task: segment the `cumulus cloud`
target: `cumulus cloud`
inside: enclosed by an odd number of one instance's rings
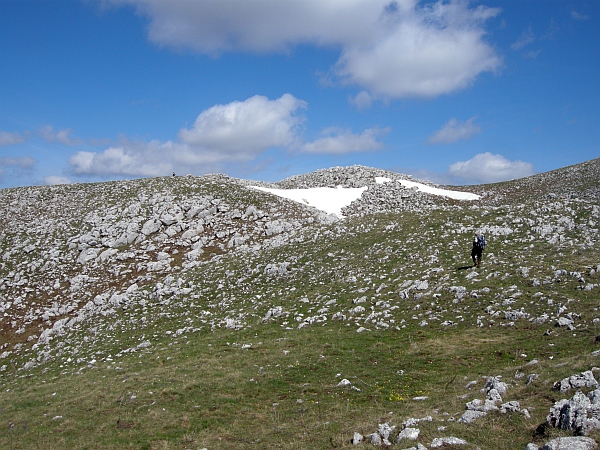
[[[62,176],[48,176],[44,177],[44,183],[47,185],[71,184],[72,182],[69,178]]]
[[[26,141],[28,136],[27,135],[28,133],[21,134],[19,133],[13,133],[4,131],[0,131],[0,146],[8,145],[12,145],[22,143]]]
[[[149,18],[148,31],[149,39],[159,45],[214,55],[230,51],[245,51],[258,52],[287,51],[295,45],[307,43],[341,50],[340,58],[331,71],[332,76],[343,83],[357,85],[380,98],[433,97],[469,86],[481,72],[496,71],[503,63],[492,47],[485,40],[485,21],[499,14],[500,9],[482,6],[470,7],[468,0],[452,0],[423,5],[416,0],[306,0],[299,2],[284,2],[280,0],[263,0],[259,2],[243,2],[233,0],[106,0],[114,5],[135,5],[139,14]]]
[[[48,125],[40,128],[38,132],[43,139],[48,142],[57,142],[64,145],[69,146],[74,146],[83,144],[82,140],[72,137],[72,130],[69,128],[55,131],[52,126]]]
[[[188,146],[175,143],[171,141],[163,142],[154,140],[149,142],[133,142],[124,139],[120,145],[108,148],[101,152],[79,151],[69,159],[70,168],[74,175],[88,175],[104,177],[119,176],[162,176],[170,174],[174,170],[181,169],[188,164],[192,166],[198,164],[201,157],[190,158],[186,161],[185,155],[191,152]]]
[[[202,112],[197,118],[191,128],[183,128],[178,132],[178,141],[167,141],[133,142],[123,138],[118,145],[112,146],[101,152],[80,151],[71,157],[69,161],[71,171],[76,175],[117,176],[157,176],[169,174],[174,171],[180,173],[204,173],[221,170],[225,163],[244,163],[256,158],[268,149],[276,147],[293,148],[299,144],[298,137],[303,117],[297,113],[306,107],[306,103],[289,94],[285,94],[277,100],[270,100],[262,96],[255,96],[243,101],[238,101],[223,105],[216,105]]]
[[[439,2],[420,9],[416,7],[398,9],[392,12],[367,41],[345,45],[335,70],[344,83],[356,84],[366,88],[375,95],[385,98],[420,97],[434,97],[468,87],[480,73],[496,71],[501,65],[501,60],[490,45],[483,40],[485,33],[482,25],[485,20],[497,14],[498,10],[484,7],[468,9],[466,2],[457,1],[448,3]]]
[[[224,159],[246,159],[271,147],[290,146],[294,141],[297,133],[297,129],[302,120],[295,112],[306,107],[306,103],[289,94],[285,94],[278,99],[272,101],[263,96],[254,96],[242,102],[237,101],[224,105],[216,105],[200,114],[191,129],[181,129],[178,136],[181,143],[210,150],[213,149],[218,151]]]
[[[476,117],[473,117],[464,122],[460,122],[453,118],[448,121],[443,127],[428,138],[427,142],[431,144],[448,144],[463,140],[467,140],[478,134],[482,131],[480,127],[473,123]]]
[[[383,143],[377,140],[377,137],[390,131],[389,128],[382,129],[378,128],[372,128],[366,130],[360,134],[355,134],[348,130],[343,130],[335,128],[331,128],[323,131],[323,137],[311,142],[302,145],[301,151],[308,153],[323,154],[342,154],[354,152],[361,152],[377,150],[383,147]]]
[[[513,161],[508,160],[502,155],[486,152],[477,155],[468,161],[454,163],[449,167],[448,174],[452,177],[469,181],[467,182],[488,183],[497,182],[526,177],[534,174],[533,165],[519,160]]]

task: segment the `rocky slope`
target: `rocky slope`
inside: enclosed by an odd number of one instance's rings
[[[157,330],[174,340],[205,330],[229,330],[233,333],[275,323],[288,332],[340,322],[360,333],[369,331],[440,330],[455,327],[516,329],[525,326],[593,334],[600,317],[587,301],[600,293],[600,203],[598,195],[600,159],[512,182],[465,188],[483,196],[477,201],[450,200],[403,187],[394,181],[410,178],[403,175],[359,166],[327,169],[270,184],[234,179],[221,175],[174,177],[93,184],[20,188],[0,190],[0,379],[3,383],[49,366],[60,366],[64,374],[79,373],[102,363],[113,364],[128,354],[147,351],[156,343]],[[368,187],[360,198],[344,209],[344,220],[307,206],[252,189],[252,185],[286,188],[329,187]],[[470,268],[469,242],[475,230],[484,232],[489,242],[483,268]],[[479,403],[471,404],[469,420],[481,417]],[[375,177],[385,177],[393,181],[379,185]],[[527,408],[511,404],[514,412]]]

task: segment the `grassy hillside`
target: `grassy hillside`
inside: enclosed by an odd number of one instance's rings
[[[468,443],[456,448],[516,449],[574,433],[541,426],[554,402],[574,395],[552,390],[555,381],[599,366],[595,338],[600,332],[600,275],[598,167],[598,160],[523,180],[471,188],[485,197],[476,203],[415,198],[387,211],[378,203],[379,213],[355,214],[336,222],[313,209],[245,188],[244,183],[224,177],[182,177],[89,185],[13,189],[0,192],[0,206],[3,219],[0,297],[3,315],[0,333],[0,448],[268,449],[354,448],[351,440],[357,431],[367,438],[385,423],[395,427],[392,438],[407,424],[420,428],[418,441],[405,440],[392,446],[401,449],[422,444],[429,448],[435,438],[455,436]],[[521,412],[492,411],[470,424],[460,423],[467,401],[486,398],[483,389],[489,377],[500,377],[508,386],[502,402],[519,401]],[[471,268],[470,242],[476,229],[485,232],[488,242],[481,268]],[[143,224],[161,217],[160,231],[144,235]],[[86,251],[95,257],[81,263]]]

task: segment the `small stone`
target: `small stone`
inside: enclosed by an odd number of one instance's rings
[[[365,437],[361,434],[357,432],[355,432],[351,442],[353,445],[357,445],[363,442],[364,438]]]
[[[504,414],[508,412],[517,412],[521,411],[520,404],[518,401],[509,401],[509,402],[502,404],[500,408],[500,412]]]
[[[487,415],[488,414],[484,411],[471,410],[467,410],[458,420],[459,423],[471,424],[472,423],[476,420]]]
[[[369,437],[371,444],[375,446],[381,446],[383,442],[381,436],[378,434],[380,433],[372,433]]]
[[[431,442],[430,447],[435,448],[442,447],[446,445],[467,445],[467,442],[465,440],[452,436],[448,437],[436,438]]]
[[[390,435],[394,430],[397,427],[393,426],[390,426],[389,423],[378,424],[378,432],[383,439],[388,439]]]
[[[420,430],[417,428],[413,428],[409,427],[402,430],[397,437],[395,442],[398,443],[403,439],[416,440],[420,434]]]
[[[573,321],[565,317],[560,317],[556,323],[555,326],[560,327],[567,327],[573,324]]]

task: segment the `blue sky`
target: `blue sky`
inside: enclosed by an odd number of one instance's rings
[[[102,181],[179,174],[225,173],[236,177],[272,181],[326,167],[359,164],[402,172],[443,184],[468,184],[508,180],[600,157],[600,3],[595,0],[513,0],[420,2],[415,0],[304,0],[295,2],[265,0],[1,0],[0,5],[0,187]]]

